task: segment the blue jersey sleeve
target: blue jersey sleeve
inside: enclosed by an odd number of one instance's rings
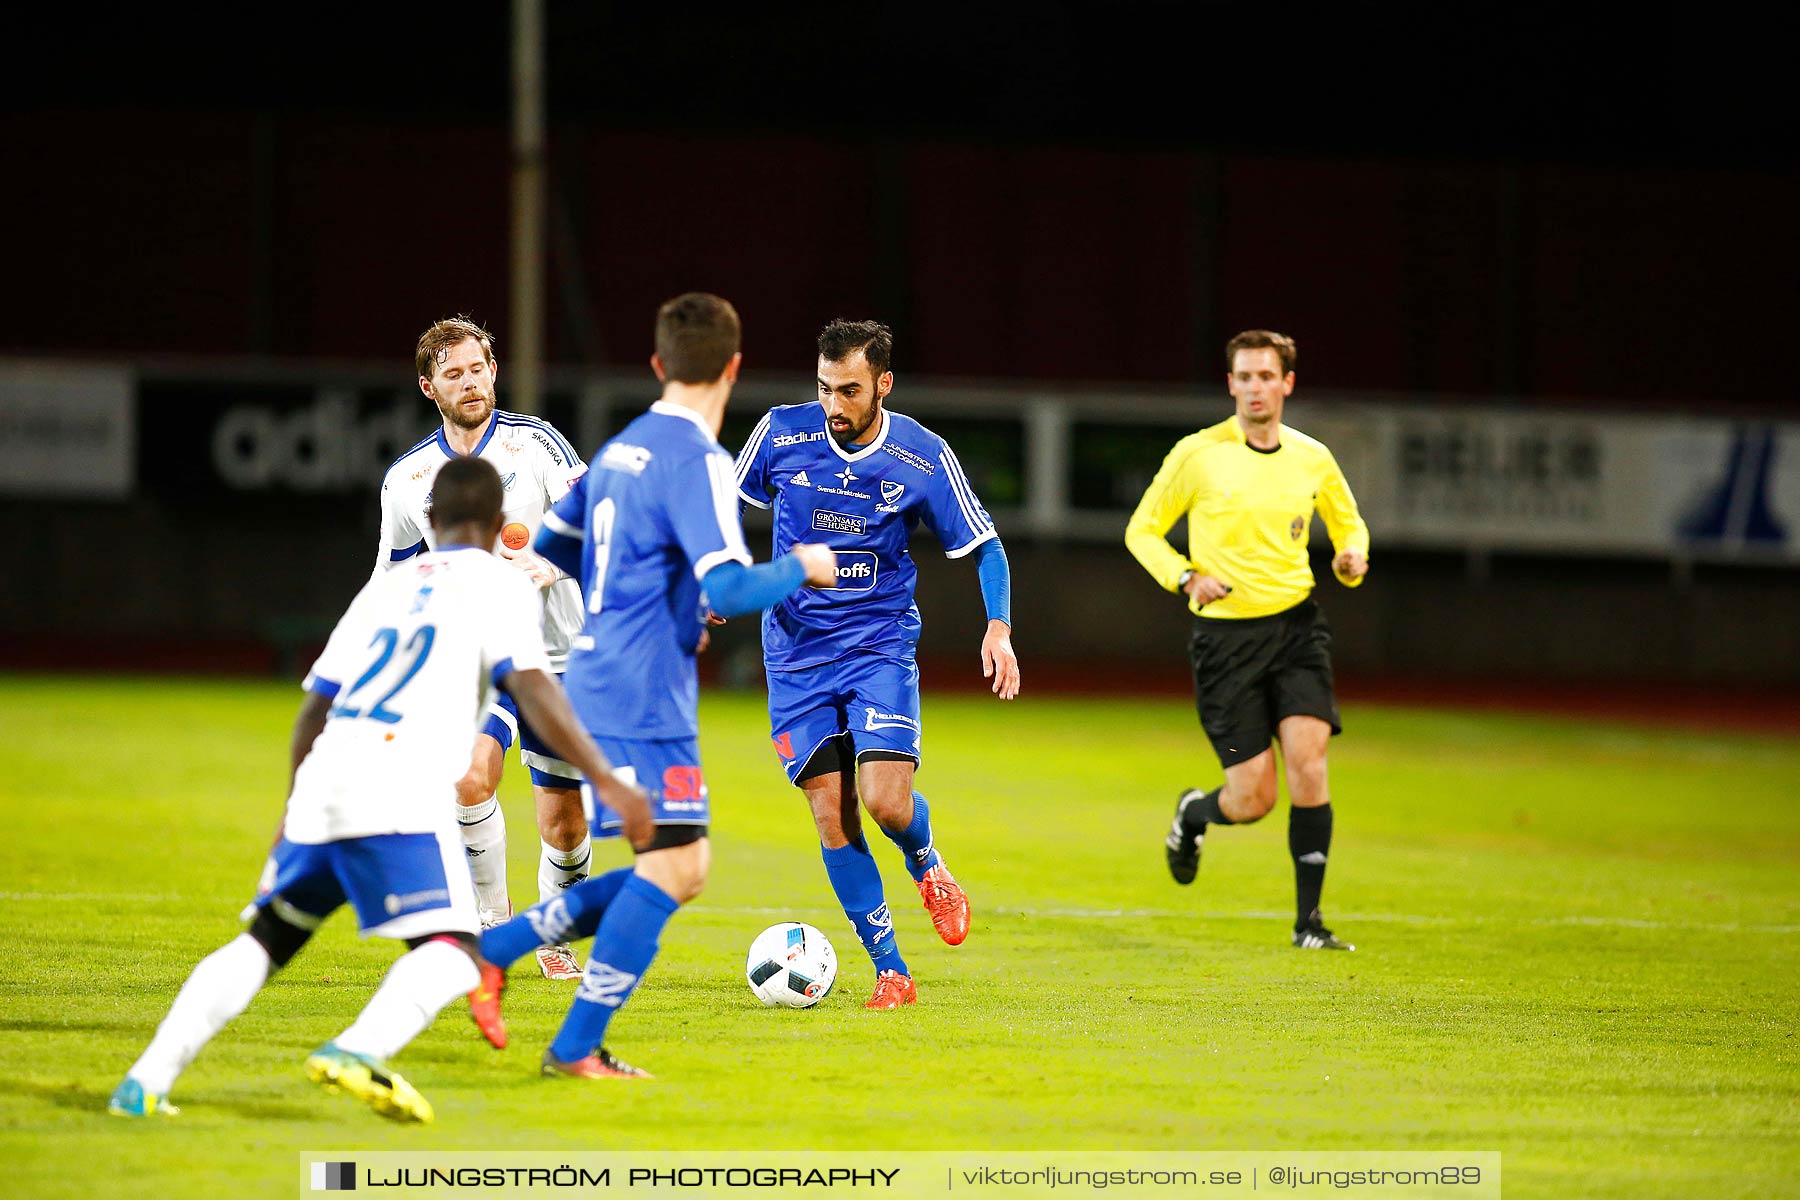
[[[987,617],[991,620],[999,620],[1012,625],[1010,605],[1011,592],[1009,563],[1000,540],[997,536],[980,543],[975,553],[977,572]]]
[[[943,546],[947,557],[956,558],[964,556],[983,543],[997,536],[992,520],[981,504],[952,450],[945,444],[939,454],[939,469],[931,479],[922,518]]]
[[[763,416],[738,454],[735,466],[735,484],[738,496],[744,502],[761,509],[771,508],[768,472],[769,434],[773,411]]]
[[[579,578],[587,509],[586,492],[590,474],[585,473],[574,481],[568,490],[545,515],[533,547],[536,552],[567,575]]]
[[[661,499],[678,542],[698,581],[722,562],[734,561],[749,565],[752,561],[743,535],[731,459],[724,451],[716,449],[671,465],[658,482],[663,491]]]
[[[790,553],[771,562],[748,567],[734,560],[722,562],[711,569],[703,580],[708,606],[720,616],[729,617],[767,609],[798,589],[805,581],[804,568],[796,556]]]

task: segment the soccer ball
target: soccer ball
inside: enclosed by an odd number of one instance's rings
[[[817,928],[803,923],[783,922],[764,929],[752,942],[746,962],[746,976],[751,989],[766,1007],[806,1008],[815,1005],[829,993],[835,981],[837,966],[834,948]]]

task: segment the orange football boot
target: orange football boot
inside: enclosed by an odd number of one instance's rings
[[[501,998],[506,985],[505,970],[483,960],[480,964],[480,983],[468,996],[471,1016],[484,1037],[497,1049],[504,1049],[508,1043],[508,1034],[501,1010]]]
[[[941,862],[928,870],[917,886],[936,932],[945,943],[952,946],[959,945],[965,940],[970,928],[970,906],[965,892]]]
[[[871,999],[865,1005],[865,1009],[887,1010],[917,1003],[917,990],[912,978],[894,970],[880,971]]]
[[[542,1059],[541,1074],[547,1076],[562,1075],[590,1079],[654,1079],[651,1074],[618,1059],[603,1047],[596,1052],[581,1060],[566,1063],[557,1058],[547,1048]]]

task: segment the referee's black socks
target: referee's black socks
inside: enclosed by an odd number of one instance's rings
[[[1222,813],[1219,801],[1225,787],[1222,783],[1218,788],[1200,795],[1182,807],[1182,822],[1185,830],[1191,835],[1204,834],[1205,826],[1213,824],[1229,825],[1235,823]]]
[[[1304,928],[1313,921],[1315,912],[1319,908],[1333,826],[1332,806],[1328,804],[1316,807],[1291,806],[1288,839],[1295,870],[1297,911],[1296,929]]]

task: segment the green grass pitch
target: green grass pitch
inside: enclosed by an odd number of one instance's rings
[[[939,944],[893,850],[876,845],[922,1003],[894,1014],[862,1011],[872,972],[828,890],[803,804],[776,769],[758,695],[710,694],[703,704],[704,751],[715,803],[715,865],[710,890],[670,925],[662,955],[608,1041],[660,1079],[640,1086],[538,1079],[535,1064],[572,991],[521,970],[509,995],[513,1049],[487,1049],[458,1001],[397,1060],[440,1114],[430,1128],[393,1128],[348,1099],[319,1094],[298,1069],[304,1054],[350,1021],[394,955],[389,943],[358,941],[346,911],[206,1050],[175,1089],[179,1119],[133,1123],[105,1115],[105,1101],[197,959],[234,935],[280,807],[287,731],[300,694],[278,684],[0,678],[6,866],[0,882],[0,1143],[11,1196],[95,1195],[93,1163],[146,1198],[288,1194],[298,1151],[310,1149],[1499,1149],[1509,1196],[1760,1196],[1800,1194],[1800,750],[1794,740],[1354,705],[1331,757],[1337,824],[1325,914],[1356,953],[1297,952],[1287,945],[1292,886],[1283,815],[1210,837],[1199,881],[1185,890],[1168,881],[1159,846],[1178,787],[1219,773],[1183,702],[928,697],[923,791],[933,799],[938,844],[974,901],[974,932],[960,949]],[[753,933],[784,917],[820,925],[844,964],[836,991],[813,1011],[764,1010],[741,978]],[[512,761],[506,787],[514,902],[532,899],[536,842],[523,772]]]

